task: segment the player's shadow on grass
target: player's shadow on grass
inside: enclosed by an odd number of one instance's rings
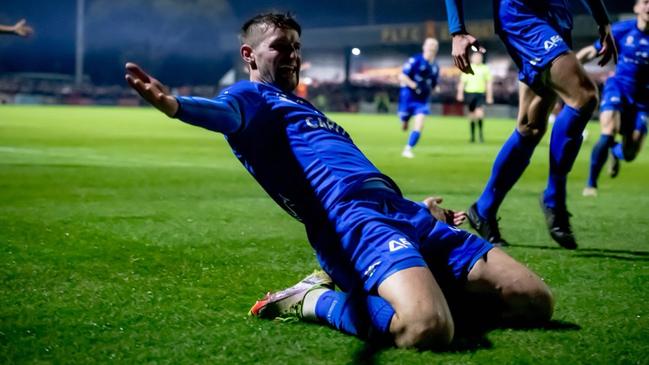
[[[627,261],[649,261],[649,252],[645,251],[624,250],[616,249],[583,248],[577,248],[574,252],[578,257],[591,258],[609,258]],[[544,250],[553,250],[568,251],[563,248],[556,246],[541,246],[535,245],[511,244],[511,247],[520,248],[526,248]]]
[[[577,331],[581,329],[580,325],[559,320],[553,320],[543,324],[531,326],[519,326],[494,323],[489,324],[485,323],[475,326],[462,325],[456,329],[457,331],[454,339],[450,346],[443,350],[437,352],[456,353],[475,352],[482,349],[489,349],[493,348],[493,343],[485,336],[491,331],[498,329],[511,329],[519,331]],[[364,341],[362,346],[356,351],[352,360],[350,363],[356,365],[371,365],[376,363],[377,355],[385,350],[394,348],[393,344],[385,343],[378,343],[374,341]]]

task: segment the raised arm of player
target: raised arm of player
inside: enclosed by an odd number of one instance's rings
[[[602,1],[603,0],[581,0],[590,10],[598,26],[598,30],[600,38],[601,48],[599,51],[598,56],[602,56],[598,63],[601,67],[605,65],[612,59],[616,64],[618,56],[614,38],[612,34],[610,20],[606,9]]]
[[[467,32],[464,24],[463,7],[462,0],[445,0],[446,6],[449,31],[452,36],[452,58],[456,67],[465,73],[473,74],[469,58],[469,50],[485,53],[486,51],[479,43],[477,39]]]
[[[0,34],[4,33],[5,34],[12,34],[17,35],[23,37],[27,37],[33,33],[33,28],[28,25],[27,24],[25,19],[22,19],[12,26],[0,25]]]
[[[209,99],[198,97],[174,97],[166,86],[143,70],[138,65],[128,62],[126,66],[126,79],[130,86],[138,92],[145,100],[168,116],[179,119],[186,123],[201,127],[224,134],[230,134],[239,130],[242,124],[241,115],[238,104],[232,97],[220,96],[215,99]]]
[[[126,72],[125,79],[132,88],[137,91],[139,95],[153,106],[170,117],[174,117],[178,110],[179,104],[175,97],[170,93],[169,88],[153,77],[148,74],[135,63],[128,62],[125,66]]]

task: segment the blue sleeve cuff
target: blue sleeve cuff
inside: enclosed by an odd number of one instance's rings
[[[450,34],[462,33],[466,33],[466,27],[465,29],[463,10],[463,5],[462,0],[445,0],[447,14],[448,26]]]
[[[201,127],[217,132],[225,134],[232,134],[238,131],[242,126],[242,120],[238,104],[233,98],[219,97],[215,99],[209,99],[198,97],[187,97],[181,96],[176,98],[179,104],[179,108],[174,117],[181,120],[186,123]]]

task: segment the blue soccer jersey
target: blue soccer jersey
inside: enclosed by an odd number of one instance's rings
[[[436,61],[428,62],[421,53],[410,58],[403,67],[401,72],[417,83],[416,89],[411,89],[410,87],[403,85],[400,90],[398,110],[399,117],[403,121],[407,121],[411,116],[419,114],[430,115],[430,109],[428,103],[431,92],[437,85],[439,74],[439,67]]]
[[[451,273],[450,280],[463,280],[474,263],[492,247],[487,242],[472,235],[435,220],[427,208],[403,198],[395,183],[376,168],[354,144],[346,131],[305,100],[281,90],[270,84],[242,81],[225,90],[214,99],[177,97],[180,106],[176,117],[188,123],[223,133],[238,159],[272,198],[290,214],[304,223],[310,242],[316,251],[320,264],[343,289],[361,288],[369,292],[375,291],[380,282],[394,272],[415,266],[426,266],[435,261],[438,270]]]
[[[418,101],[427,101],[432,91],[437,85],[439,74],[439,67],[436,61],[429,62],[424,58],[422,54],[417,54],[409,59],[403,66],[402,72],[411,79],[416,82],[417,86],[414,90],[406,86],[401,87],[401,95],[405,95],[409,100]]]
[[[637,28],[637,20],[633,19],[615,23],[612,27],[612,32],[615,39],[618,50],[618,62],[616,68],[614,77],[617,83],[622,85],[623,91],[633,97],[635,103],[640,103],[646,107],[649,102],[649,35]],[[601,50],[601,44],[598,40],[594,45],[597,50]]]
[[[397,189],[395,185],[374,166],[354,144],[346,131],[305,100],[268,84],[243,81],[225,90],[214,100],[179,96],[180,108],[177,117],[186,122],[224,133],[235,155],[271,197],[290,214],[301,221],[308,220],[317,206],[327,209],[347,194],[359,188],[367,180],[373,177],[381,178]],[[227,121],[240,119],[239,125]]]

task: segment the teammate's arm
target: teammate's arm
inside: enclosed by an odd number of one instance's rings
[[[214,100],[196,97],[174,97],[166,86],[156,79],[148,74],[137,65],[129,62],[126,66],[126,79],[130,86],[137,91],[142,98],[169,117],[177,118],[187,123],[225,134],[229,134],[238,131],[242,124],[241,115],[238,105],[232,98],[218,98]]]
[[[411,89],[416,90],[418,86],[416,82],[409,77],[409,76],[402,72],[403,73],[400,73],[398,77],[401,84],[404,84]]]
[[[467,32],[464,23],[463,7],[462,0],[445,0],[447,11],[447,15],[449,31],[452,36],[452,56],[455,66],[465,73],[473,74],[469,59],[469,49],[483,53],[487,51],[481,46],[476,38]]]
[[[580,63],[584,64],[596,58],[598,54],[598,52],[595,46],[591,45],[583,48],[579,50],[576,54],[576,56]]]
[[[0,34],[12,34],[17,35],[22,37],[26,37],[33,33],[33,28],[28,25],[27,24],[25,19],[22,19],[12,26],[4,25],[0,25]]]
[[[617,63],[617,50],[614,38],[612,34],[610,20],[606,9],[601,0],[581,0],[590,10],[598,26],[598,30],[600,39],[601,47],[598,54],[602,56],[602,57],[598,63],[601,67],[605,65],[613,58],[614,63]]]

